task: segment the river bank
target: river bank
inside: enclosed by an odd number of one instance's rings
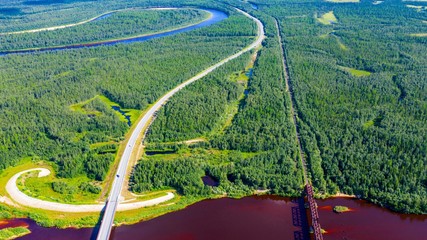
[[[306,220],[302,214],[305,210],[300,198],[287,198],[268,195],[246,197],[239,199],[224,198],[200,201],[187,207],[183,210],[171,213],[149,220],[144,220],[133,225],[116,226],[113,230],[111,239],[125,239],[139,237],[154,239],[170,239],[185,238],[208,239],[233,239],[237,236],[243,239],[265,238],[272,239],[276,236],[281,236],[285,239],[305,239],[307,228],[304,224]],[[319,216],[322,227],[326,230],[324,239],[372,239],[373,235],[377,239],[416,239],[427,233],[425,226],[427,219],[427,215],[397,214],[363,200],[337,197],[317,201],[319,206]],[[91,227],[78,229],[72,228],[64,229],[39,227],[34,221],[26,219],[15,219],[10,222],[27,224],[32,233],[22,238],[35,240],[42,239],[90,239],[94,231]],[[332,209],[336,205],[346,205],[353,211],[340,214],[334,213]]]
[[[203,9],[207,14],[206,18],[200,21],[192,23],[187,25],[175,27],[156,32],[148,33],[137,35],[111,39],[100,41],[67,45],[61,45],[52,47],[40,48],[34,48],[22,49],[7,51],[0,52],[0,56],[4,55],[13,54],[21,54],[37,52],[50,51],[56,50],[75,49],[88,47],[92,47],[114,45],[120,43],[127,43],[142,42],[158,38],[170,36],[180,33],[186,32],[211,25],[221,21],[229,17],[226,13],[217,10],[211,9]]]

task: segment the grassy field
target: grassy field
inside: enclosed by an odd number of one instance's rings
[[[337,23],[338,21],[336,17],[333,12],[334,11],[329,11],[331,12],[328,12],[324,14],[319,18],[316,19],[321,23],[325,25],[331,25],[333,23]]]
[[[190,205],[203,200],[207,198],[199,197],[183,196],[179,196],[171,200],[160,205],[147,208],[143,208],[136,211],[135,210],[131,211],[119,212],[116,214],[114,222],[116,225],[133,224],[137,223],[141,221],[145,221],[168,213],[180,210],[185,208]]]
[[[32,232],[28,229],[24,227],[12,227],[8,228],[2,229],[0,231],[0,239],[3,240],[15,239],[31,233]]]
[[[53,169],[52,165],[49,164],[43,161],[40,161],[36,159],[34,159],[34,160],[30,157],[21,160],[21,162],[16,166],[8,168],[4,170],[0,173],[0,195],[3,196],[7,196],[7,193],[5,187],[10,178],[15,174],[19,172],[33,168],[39,168],[41,167],[46,168],[51,170]]]
[[[126,113],[127,116],[130,116],[130,119],[132,124],[136,122],[139,117],[141,113],[141,111],[136,109],[125,109],[121,108],[122,111]],[[120,105],[112,101],[106,97],[102,95],[99,95],[98,98],[107,105],[111,108],[114,106],[116,107],[120,107]],[[118,117],[119,116],[121,121],[126,122],[127,122],[126,118],[121,114],[119,112],[115,111]]]
[[[74,104],[70,106],[70,110],[84,114],[89,115],[93,115],[98,116],[102,114],[101,112],[94,110],[92,110],[84,107],[88,104],[98,97],[99,96],[96,96],[92,98],[82,102]]]
[[[361,70],[359,70],[351,68],[339,66],[340,69],[349,73],[353,76],[358,77],[364,77],[372,75],[370,74],[372,73],[367,71]]]
[[[121,108],[119,104],[112,101],[106,97],[102,95],[97,95],[97,96],[82,102],[74,104],[70,106],[70,110],[84,114],[91,115],[99,116],[102,113],[98,111],[87,108],[87,105],[93,101],[93,100],[98,99],[100,100],[110,108],[115,107],[120,107],[123,112],[128,116],[130,116],[130,119],[132,124],[136,122],[141,113],[141,111],[136,109],[125,109]],[[117,111],[114,111],[117,116],[119,117],[122,122],[127,122],[126,118],[122,114]]]
[[[54,166],[47,162],[38,160],[34,161],[30,158],[24,158],[18,166],[12,167],[5,170],[0,174],[0,186],[4,186],[0,190],[0,195],[3,196],[9,196],[8,195],[5,189],[6,184],[13,175],[19,172],[33,168],[38,168],[42,167],[50,170],[51,174],[48,176],[40,178],[37,177],[37,171],[32,172],[25,174],[18,179],[18,188],[25,193],[30,196],[49,201],[80,204],[85,203],[96,203],[96,200],[100,195],[80,190],[79,186],[83,183],[92,181],[85,176],[81,176],[74,178],[68,178],[60,179],[55,176]],[[52,182],[62,181],[70,188],[63,193],[55,192],[52,187]],[[98,182],[93,184],[98,185]]]
[[[341,50],[347,51],[348,49],[348,47],[343,43],[342,42],[340,38],[334,34],[335,31],[333,30],[331,31],[329,31],[323,34],[319,35],[319,38],[324,39],[326,39],[330,37],[334,37],[335,38],[338,45]]]
[[[18,181],[18,188],[23,192],[30,196],[43,200],[63,203],[80,204],[94,204],[99,202],[95,201],[99,198],[99,194],[95,194],[90,192],[81,190],[80,186],[85,183],[91,182],[91,184],[95,185],[100,185],[100,183],[94,182],[86,176],[84,175],[73,178],[63,178],[59,179],[52,173],[48,176],[40,178],[37,177],[38,172],[34,171],[22,176]],[[60,182],[65,186],[62,192],[56,192],[52,186],[53,183],[57,183]]]
[[[341,50],[348,51],[348,50],[347,46],[343,44],[339,38],[340,37],[336,37],[336,40],[338,45]]]
[[[166,196],[168,192],[175,192],[174,190],[170,189],[169,190],[165,190],[152,192],[147,193],[138,195],[135,195],[135,200],[139,201],[143,201],[152,199],[161,197]]]
[[[118,146],[118,143],[114,141],[111,141],[107,142],[98,142],[90,145],[90,149],[94,149],[103,147],[104,146],[110,145],[114,145]]]
[[[235,116],[238,112],[240,102],[245,98],[245,92],[244,92],[242,92],[237,100],[228,104],[223,115],[218,123],[208,135],[212,136],[224,133],[225,129],[231,125],[233,120]],[[248,88],[248,83],[250,79],[250,74],[252,74],[253,68],[258,55],[259,48],[258,47],[251,56],[249,61],[246,66],[244,70],[235,73],[229,76],[229,80],[240,84],[244,87],[244,91]]]

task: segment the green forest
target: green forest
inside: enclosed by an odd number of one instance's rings
[[[58,2],[47,0],[24,1],[8,0],[0,6],[0,47],[1,51],[96,41],[160,31],[194,23],[206,18],[206,12],[194,9],[211,8],[226,12],[230,16],[215,25],[168,37],[137,43],[0,56],[0,170],[19,164],[23,158],[51,161],[59,178],[89,178],[91,183],[81,185],[81,190],[97,194],[100,190],[95,183],[104,180],[130,127],[127,120],[111,106],[119,107],[130,115],[131,125],[144,110],[171,89],[203,70],[249,45],[255,38],[257,31],[255,23],[232,8],[237,7],[260,19],[265,26],[266,36],[261,48],[242,55],[180,91],[159,110],[143,143],[146,152],[132,171],[129,188],[136,193],[174,188],[180,195],[206,198],[225,195],[238,197],[266,191],[283,196],[300,196],[303,190],[303,172],[295,132],[297,128],[308,165],[308,174],[318,198],[340,193],[351,194],[399,212],[423,214],[427,212],[427,11],[407,6],[399,0],[390,0],[377,4],[363,0],[358,3],[339,3],[305,0],[256,0],[257,10],[247,2],[234,0],[211,1],[199,0],[186,1],[162,0],[163,7],[187,7],[180,10],[147,11],[138,9],[160,5],[156,0],[105,1],[105,5],[92,1],[65,0]],[[73,27],[46,32],[6,35],[2,33],[80,22],[110,11],[139,8],[115,13],[105,18]],[[283,73],[281,45],[287,61],[292,94],[290,99]],[[54,182],[51,188],[58,193],[70,191],[62,182]],[[209,187],[203,183],[202,176],[209,176],[218,184]],[[298,125],[293,124],[290,107],[293,101]],[[415,2],[422,7],[426,2]]]
[[[298,121],[304,152],[308,158],[311,178],[318,192],[332,194],[338,191],[349,194],[353,194],[398,211],[421,213],[427,213],[427,143],[426,139],[427,105],[427,77],[426,38],[412,36],[412,34],[427,31],[424,21],[427,17],[426,12],[418,12],[406,7],[399,1],[387,1],[378,6],[366,1],[359,4],[309,3],[277,3],[279,7],[264,6],[265,11],[280,20],[281,30],[287,55],[298,115]],[[329,25],[324,25],[314,18],[330,11],[336,16],[337,21]],[[371,74],[355,74],[350,71],[343,71],[343,67],[347,69],[362,70]]]
[[[343,4],[308,2],[257,2],[258,10],[254,10],[247,4],[227,1],[250,12],[264,21],[269,38],[264,43],[254,67],[253,76],[248,83],[245,97],[239,102],[238,113],[233,116],[232,124],[214,133],[216,124],[227,114],[227,106],[230,102],[230,90],[218,92],[211,88],[210,95],[203,95],[203,85],[192,93],[178,94],[159,114],[151,129],[148,141],[159,148],[171,146],[170,142],[177,142],[195,138],[206,139],[204,143],[197,146],[206,149],[233,150],[255,154],[245,160],[245,167],[231,160],[221,172],[228,173],[227,178],[220,176],[208,166],[202,165],[202,169],[219,181],[219,189],[237,174],[244,185],[258,189],[271,188],[275,185],[263,183],[267,168],[260,156],[264,154],[276,169],[290,163],[298,165],[298,159],[289,112],[289,100],[283,91],[284,85],[280,75],[280,55],[273,37],[275,31],[271,22],[272,17],[278,19],[289,68],[296,105],[299,132],[301,136],[304,154],[308,161],[309,176],[318,194],[334,194],[338,192],[352,194],[397,211],[416,213],[426,213],[427,180],[426,109],[426,39],[412,34],[426,31],[426,14],[406,7],[399,2],[391,1],[378,6],[371,3]],[[336,16],[336,22],[326,25],[317,19],[330,11]],[[296,192],[301,188],[301,175],[297,175],[287,187]],[[278,150],[289,160],[284,162],[276,161]],[[245,169],[244,176],[229,171],[243,171],[239,168]],[[286,196],[292,191],[282,191]],[[140,166],[147,164],[144,160]],[[220,110],[225,114],[218,114]]]
[[[161,10],[144,10],[140,9],[132,10],[131,9],[124,11],[114,12],[99,19],[91,22],[69,28],[58,29],[53,31],[47,31],[6,35],[0,38],[0,51],[16,50],[34,48],[43,48],[76,44],[96,42],[142,35],[158,32],[189,25],[199,22],[208,17],[208,13],[201,10],[195,9]]]
[[[16,164],[25,157],[50,161],[55,163],[57,175],[61,177],[74,177],[84,174],[95,180],[103,180],[115,155],[117,147],[130,127],[110,108],[111,103],[125,109],[139,111],[144,109],[170,89],[209,66],[241,49],[252,41],[254,29],[250,20],[241,15],[233,14],[227,19],[214,26],[197,30],[187,33],[146,42],[70,50],[2,56],[0,63],[2,71],[1,77],[1,117],[0,148],[1,168]],[[248,25],[246,34],[235,26]],[[162,24],[170,24],[169,19],[164,17]],[[82,108],[78,111],[72,109],[76,104]]]

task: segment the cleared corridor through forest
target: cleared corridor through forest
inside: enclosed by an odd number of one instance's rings
[[[319,217],[317,209],[317,205],[315,201],[312,186],[307,174],[307,165],[304,156],[301,143],[295,107],[296,104],[293,92],[292,82],[290,81],[288,65],[287,66],[286,56],[280,33],[280,28],[277,19],[275,19],[275,23],[277,31],[277,35],[280,46],[282,56],[283,72],[283,76],[285,81],[286,87],[286,91],[289,95],[290,101],[290,109],[294,125],[296,140],[299,150],[299,154],[302,166],[305,188],[304,188],[307,198],[311,219],[311,225],[313,229],[314,237],[315,240],[323,240],[323,238],[319,221]]]

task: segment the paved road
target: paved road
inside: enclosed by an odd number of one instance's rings
[[[150,122],[156,112],[176,93],[188,85],[202,78],[217,68],[231,60],[236,58],[249,51],[261,45],[262,42],[265,37],[263,24],[257,19],[247,13],[237,9],[235,9],[239,12],[255,21],[258,27],[258,35],[256,40],[251,44],[237,53],[224,59],[216,64],[206,69],[200,73],[176,87],[166,94],[152,106],[138,123],[132,134],[121,159],[119,165],[106,206],[104,215],[98,235],[97,240],[105,240],[109,239],[116,209],[119,201],[120,195],[122,189],[127,166],[129,162],[133,148],[135,147],[136,141],[140,133]]]
[[[6,190],[11,198],[17,203],[21,205],[30,207],[35,208],[48,210],[62,212],[100,212],[104,208],[105,204],[84,204],[80,205],[59,203],[47,201],[31,197],[20,191],[16,184],[17,179],[23,174],[33,171],[40,171],[38,177],[42,177],[46,176],[50,174],[50,170],[43,168],[36,168],[23,171],[16,174],[7,182],[6,186]],[[118,211],[123,211],[141,208],[156,205],[170,200],[174,198],[174,193],[167,193],[167,195],[152,199],[144,201],[133,202],[127,203],[122,203],[118,205]]]

